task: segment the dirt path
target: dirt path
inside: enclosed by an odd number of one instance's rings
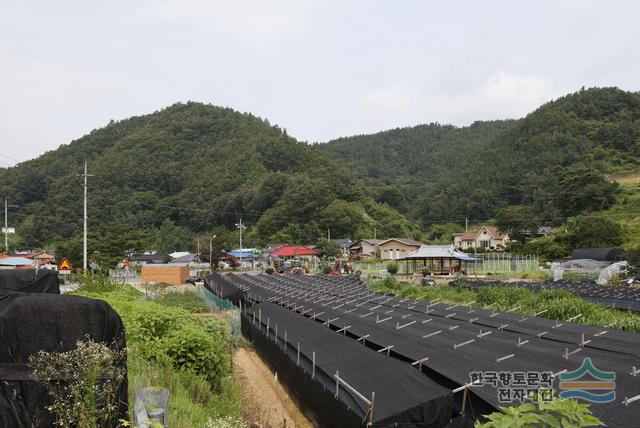
[[[250,422],[262,428],[290,427],[307,428],[313,428],[313,424],[304,416],[281,385],[275,383],[274,374],[251,348],[239,348],[233,358],[234,369],[242,385],[245,413]]]

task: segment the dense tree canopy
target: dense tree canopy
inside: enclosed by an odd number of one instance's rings
[[[89,220],[93,257],[109,264],[132,249],[193,250],[216,231],[221,238],[216,246],[236,246],[239,232],[235,225],[241,217],[248,228],[244,231],[245,246],[257,246],[276,241],[296,243],[316,242],[331,229],[331,237],[353,239],[398,236],[436,242],[449,242],[451,233],[462,229],[465,218],[477,223],[492,219],[515,236],[536,226],[568,224],[568,218],[598,212],[613,205],[619,189],[605,178],[605,174],[640,169],[640,95],[611,88],[583,90],[546,104],[520,120],[477,122],[465,128],[435,123],[336,140],[315,147],[296,141],[280,128],[250,114],[198,103],[180,103],[154,113],[108,124],[83,137],[35,159],[0,172],[0,192],[21,208],[10,211],[10,223],[17,226],[16,246],[58,249],[61,254],[78,258],[82,223],[82,188],[79,174],[86,159],[89,166]],[[617,237],[612,225],[598,225],[600,231]]]

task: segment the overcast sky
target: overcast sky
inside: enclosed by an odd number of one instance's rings
[[[269,0],[91,1],[0,1],[0,160],[3,164],[30,159],[115,120],[151,112],[179,101],[193,100],[230,107],[268,118],[302,141],[324,141],[343,136],[432,122],[466,125],[476,120],[519,118],[546,101],[585,86],[616,86],[633,91],[640,90],[640,24],[640,1],[421,1]]]

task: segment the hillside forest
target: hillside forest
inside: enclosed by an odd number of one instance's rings
[[[432,123],[314,144],[297,141],[283,128],[251,114],[199,103],[179,103],[150,114],[113,122],[37,158],[0,171],[0,190],[16,208],[9,209],[9,221],[18,231],[10,240],[13,247],[50,249],[77,260],[82,250],[82,171],[87,160],[89,172],[89,224],[92,259],[102,266],[111,265],[129,253],[147,250],[167,252],[207,247],[213,234],[217,249],[238,248],[239,220],[247,227],[243,230],[244,247],[260,247],[270,242],[315,243],[329,235],[333,238],[407,237],[429,242],[451,242],[451,233],[463,230],[466,219],[472,226],[490,222],[508,231],[516,240],[512,250],[539,254],[548,258],[561,257],[578,246],[638,245],[640,194],[640,94],[613,88],[584,89],[545,104],[521,119],[481,122],[462,127]],[[558,227],[558,235],[525,244],[524,234],[541,226]]]

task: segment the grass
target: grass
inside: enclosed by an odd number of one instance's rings
[[[148,386],[165,387],[170,390],[169,407],[169,421],[171,427],[182,428],[227,426],[243,427],[240,387],[231,370],[231,352],[235,342],[228,332],[228,328],[222,321],[196,316],[202,308],[199,303],[204,303],[191,292],[179,297],[170,292],[158,302],[144,299],[144,294],[128,285],[114,283],[107,278],[97,276],[86,279],[75,294],[107,301],[121,317],[126,327],[128,354],[129,405],[132,411],[135,398],[135,388]]]
[[[393,294],[418,300],[427,300],[432,301],[438,299],[442,302],[456,304],[474,302],[472,306],[481,308],[492,304],[492,309],[499,312],[509,311],[530,316],[543,310],[547,311],[541,316],[551,319],[565,321],[576,316],[582,315],[573,322],[603,327],[612,328],[635,333],[640,333],[640,315],[634,312],[608,308],[598,304],[592,303],[561,290],[546,290],[536,293],[524,288],[516,287],[499,287],[485,286],[476,291],[465,287],[451,286],[421,287],[400,284],[392,285],[380,281],[371,286],[374,290]]]
[[[242,397],[240,387],[237,381],[231,374],[223,379],[218,391],[214,392],[205,378],[186,372],[176,371],[168,361],[154,362],[150,361],[135,349],[129,352],[128,361],[130,407],[134,400],[135,388],[147,386],[163,386],[168,388],[170,392],[169,408],[170,426],[180,428],[202,427],[206,426],[208,422],[228,416],[238,418],[242,415],[241,402]]]
[[[187,292],[170,292],[162,294],[155,298],[154,302],[165,306],[182,308],[192,313],[203,313],[208,311],[206,304],[202,298],[191,292],[185,291]]]
[[[629,172],[621,172],[607,175],[608,180],[614,181],[620,184],[640,184],[640,172],[636,171]]]
[[[607,210],[601,212],[602,215],[616,221],[622,226],[624,234],[624,240],[623,247],[627,249],[640,246],[640,184],[623,184],[619,195],[615,204]]]

